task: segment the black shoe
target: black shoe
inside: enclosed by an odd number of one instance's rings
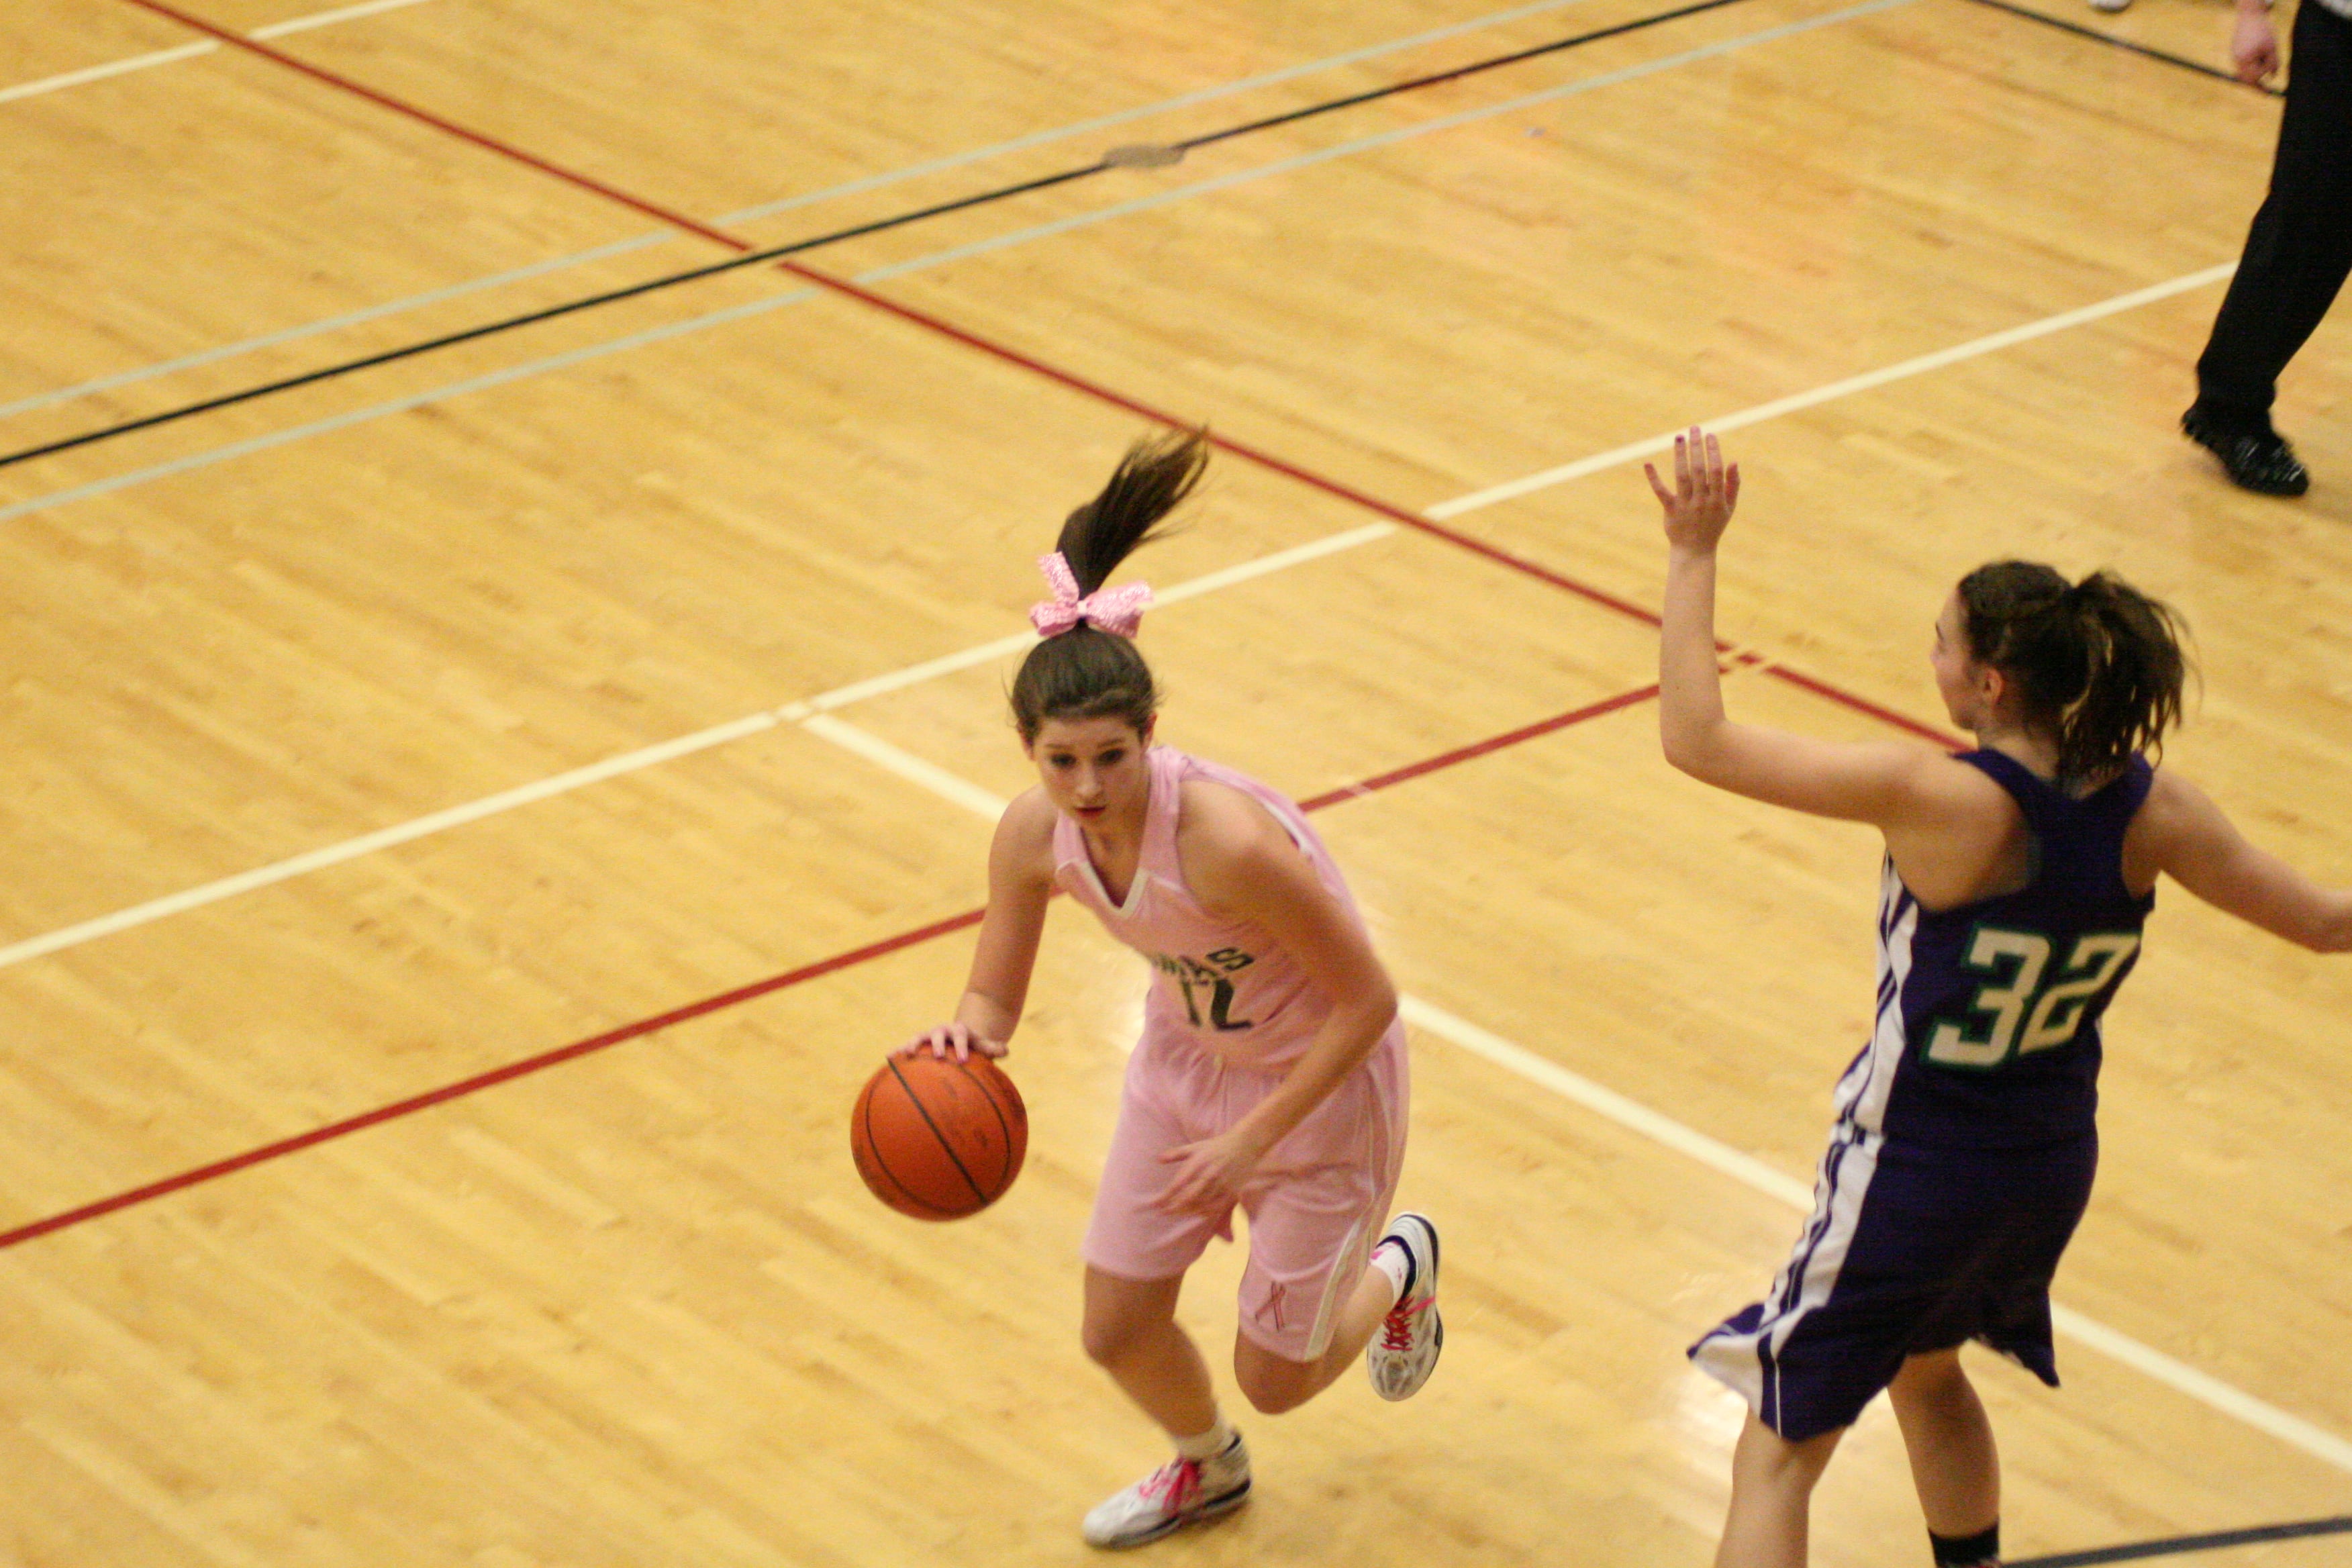
[[[2229,478],[2239,487],[2259,493],[2280,496],[2300,496],[2308,489],[2309,476],[2284,439],[2265,425],[2252,428],[2226,422],[2193,405],[2182,416],[2183,434],[2215,453]]]

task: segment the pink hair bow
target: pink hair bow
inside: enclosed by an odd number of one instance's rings
[[[1055,597],[1034,605],[1028,613],[1033,625],[1041,637],[1051,637],[1071,630],[1084,621],[1114,635],[1133,638],[1139,627],[1142,610],[1153,600],[1150,586],[1138,584],[1099,590],[1091,595],[1080,596],[1076,581],[1065,557],[1057,551],[1040,558],[1039,564]]]

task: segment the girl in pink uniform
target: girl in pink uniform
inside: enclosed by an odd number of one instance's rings
[[[951,1023],[929,1030],[906,1049],[1001,1057],[1021,1015],[1050,893],[1066,890],[1151,963],[1155,974],[1087,1237],[1083,1338],[1087,1352],[1175,1442],[1175,1459],[1089,1512],[1083,1534],[1096,1546],[1133,1546],[1241,1506],[1251,1487],[1245,1446],[1219,1412],[1201,1352],[1173,1318],[1183,1274],[1239,1207],[1250,1220],[1234,1369],[1246,1398],[1267,1415],[1297,1407],[1328,1385],[1360,1352],[1382,1396],[1404,1399],[1424,1383],[1442,1346],[1436,1233],[1423,1215],[1402,1214],[1382,1233],[1404,1149],[1407,1071],[1395,995],[1336,867],[1295,804],[1240,773],[1152,743],[1158,691],[1132,638],[1149,589],[1098,590],[1109,573],[1195,485],[1207,458],[1198,434],[1136,446],[1096,500],[1072,513],[1045,569],[1056,596],[1031,612],[1043,639],[1025,659],[1011,691],[1016,728],[1042,781],[1007,806],[991,848],[991,895],[966,992]]]

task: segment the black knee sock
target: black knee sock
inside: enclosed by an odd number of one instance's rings
[[[1929,1531],[1937,1568],[2000,1568],[1999,1524],[1997,1521],[1991,1527],[1977,1534],[1964,1537],[1947,1537]]]

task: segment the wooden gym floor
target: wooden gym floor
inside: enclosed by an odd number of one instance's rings
[[[1034,1114],[1028,1172],[995,1210],[952,1227],[901,1221],[863,1193],[845,1156],[845,1109],[881,1053],[953,1005],[994,801],[1024,786],[1000,696],[1055,526],[1158,412],[1227,439],[1188,531],[1138,558],[1170,737],[1319,805],[1411,1008],[1417,1084],[1404,1197],[1446,1226],[1448,1356],[1422,1397],[1391,1409],[1351,1379],[1297,1415],[1248,1422],[1261,1476],[1244,1515],[1150,1550],[1160,1563],[1701,1564],[1712,1552],[1738,1402],[1685,1367],[1683,1345],[1761,1289],[1792,1236],[1836,1076],[1869,1016],[1874,839],[1711,794],[1662,766],[1648,701],[1660,542],[1636,459],[1683,422],[1714,421],[1750,479],[1722,595],[1740,712],[1829,734],[1937,732],[1925,644],[1948,583],[1990,556],[2114,566],[2184,609],[2199,636],[2205,696],[2172,752],[2267,844],[2336,884],[2352,879],[2352,338],[2328,325],[2291,370],[2279,416],[2318,477],[2299,503],[2244,497],[2172,427],[2266,171],[2276,100],[1970,0],[1551,0],[866,4],[507,0],[16,0],[0,18],[0,526],[8,745],[0,755],[0,1559],[32,1565],[1081,1563],[1076,1516],[1160,1458],[1159,1443],[1077,1351],[1076,1251],[1145,971],[1060,908],[1012,1066]],[[2170,890],[2112,1023],[2103,1184],[2062,1278],[2063,1392],[1978,1357],[2006,1454],[2008,1543],[2021,1560],[2352,1513],[2352,971],[2232,925]],[[1897,1439],[1882,1405],[1853,1434],[1816,1506],[1816,1561],[1845,1568],[1926,1560]],[[2120,19],[2043,0],[2053,16],[2210,65],[2228,26],[2212,0],[2145,0]],[[1238,1257],[1202,1266],[1183,1311],[1222,1363]],[[2298,1568],[2342,1561],[2343,1536],[2302,1535],[2195,1556]],[[1591,33],[1585,42],[1227,136],[1220,132]],[[1105,166],[1107,149],[1192,142],[1181,162]],[[561,307],[750,255],[757,261],[574,310]]]

